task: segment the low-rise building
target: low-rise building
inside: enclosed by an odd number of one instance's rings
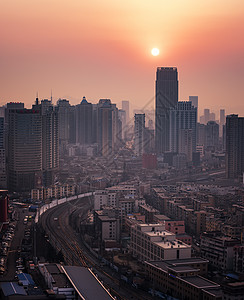
[[[120,210],[109,207],[99,211],[94,211],[94,222],[96,237],[100,243],[107,241],[105,240],[115,241],[119,241],[120,237],[120,226],[121,228],[120,222],[119,211]]]
[[[150,260],[172,259],[176,259],[191,258],[191,246],[186,244],[181,241],[177,240],[175,234],[165,230],[165,226],[162,224],[136,224],[131,227],[131,240],[130,249],[134,257],[141,261]]]
[[[154,216],[160,213],[159,212],[159,211],[151,206],[147,204],[143,204],[145,205],[140,205],[139,208],[139,212],[144,215],[145,215],[145,222],[148,223],[148,224],[153,222],[154,220]]]
[[[222,300],[222,293],[221,289],[219,285],[199,275],[199,274],[203,273],[205,274],[207,270],[207,261],[200,258],[192,258],[188,259],[183,259],[171,261],[146,261],[145,263],[147,275],[150,281],[154,288],[174,297],[178,299],[199,300]]]
[[[202,234],[201,239],[201,243],[200,247],[201,251],[201,257],[208,259],[211,264],[215,267],[222,270],[233,270],[234,264],[233,266],[234,256],[234,248],[236,245],[240,245],[240,241],[225,236],[221,236],[219,232],[214,232],[216,233],[210,233]]]

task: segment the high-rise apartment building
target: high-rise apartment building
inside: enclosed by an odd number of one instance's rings
[[[5,146],[5,126],[4,117],[1,117],[0,115],[0,189],[4,189],[7,187],[6,174],[6,163]]]
[[[238,178],[243,176],[244,168],[244,117],[238,117],[238,115],[228,115],[226,118],[226,178]]]
[[[197,110],[197,122],[198,120],[198,96],[189,96],[189,101],[192,102],[192,106],[196,108]]]
[[[189,96],[189,101],[193,103],[191,104],[196,108],[198,108],[198,96]]]
[[[70,105],[68,100],[64,99],[60,99],[57,101],[57,105],[58,121],[58,126],[59,130],[58,131],[59,135],[59,139],[60,145],[65,144],[67,144],[69,140],[70,118]]]
[[[77,130],[76,131],[76,142],[82,145],[87,145],[92,144],[92,139],[93,139],[92,135],[93,117],[93,108],[91,103],[88,103],[85,97],[84,96],[80,104],[76,106],[76,126]]]
[[[125,139],[126,135],[126,111],[121,109],[119,109],[118,114],[119,119],[121,122],[121,127],[120,132],[121,130],[121,136],[123,140]]]
[[[141,156],[144,152],[145,145],[145,114],[135,114],[134,119],[134,143],[135,153],[137,156]]]
[[[42,164],[42,120],[40,110],[32,109],[15,109],[7,108],[8,122],[8,186],[11,191],[27,191],[33,188],[37,185],[38,178],[41,178]]]
[[[192,161],[192,153],[196,151],[196,136],[197,114],[197,108],[192,105],[192,102],[188,101],[179,101],[175,108],[170,108],[170,127],[169,132],[170,130],[169,151],[176,153],[186,154],[188,161]]]
[[[214,150],[216,150],[218,148],[219,144],[219,125],[214,121],[209,121],[206,126],[205,129],[205,147],[210,148],[211,148]]]
[[[33,109],[39,110],[41,114],[42,142],[42,168],[43,172],[42,183],[44,186],[48,186],[54,183],[54,175],[57,170],[59,166],[59,144],[58,121],[58,112],[57,108],[55,109],[51,101],[47,99],[43,99],[40,103],[33,105]]]
[[[125,100],[123,100],[122,103],[122,111],[123,109],[126,113],[126,117],[125,124],[127,124],[129,122],[130,118],[130,111],[129,107],[130,109],[129,105],[130,107],[129,103],[130,105],[129,101]]]
[[[177,104],[178,100],[178,75],[177,68],[159,67],[156,74],[156,94],[155,96],[156,100],[155,127],[155,141],[156,149],[157,153],[163,153],[169,151],[170,146],[169,139],[170,135],[169,134],[169,127],[170,129],[169,118],[170,108],[175,108]]]
[[[210,110],[208,109],[204,109],[204,124],[207,124],[210,120]]]
[[[220,121],[219,123],[220,127],[219,134],[220,132],[220,137],[223,137],[223,127],[225,124],[226,120],[225,113],[225,109],[220,109]]]
[[[76,106],[70,106],[69,117],[69,143],[71,144],[75,144],[76,142],[76,133],[77,129],[76,118]]]

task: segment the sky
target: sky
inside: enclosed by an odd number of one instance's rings
[[[244,117],[243,91],[244,87],[244,6],[243,0],[125,0],[50,0],[9,0],[0,2],[0,105],[13,101],[26,103],[26,107],[32,107],[37,91],[40,99],[49,98],[52,91],[54,101],[65,97],[72,104],[78,104],[84,95],[91,103],[97,103],[100,98],[109,98],[120,107],[121,100],[129,100],[133,108],[142,109],[154,109],[155,78],[157,67],[177,67],[179,75],[179,100],[187,100],[190,95],[198,95],[200,115],[205,107],[217,112],[221,108],[225,108],[227,113],[237,113]],[[161,54],[155,57],[150,54],[153,47],[159,48]]]

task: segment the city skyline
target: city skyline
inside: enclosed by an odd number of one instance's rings
[[[226,114],[237,113],[244,115],[241,100],[242,95],[243,61],[242,56],[244,44],[241,38],[244,30],[243,18],[244,4],[238,0],[231,3],[223,1],[196,3],[191,0],[183,2],[177,1],[173,3],[158,1],[147,3],[125,1],[117,3],[108,0],[102,3],[95,0],[88,4],[73,0],[72,4],[61,1],[53,1],[51,5],[46,1],[38,1],[31,3],[25,1],[1,4],[0,18],[2,47],[0,51],[2,59],[0,78],[2,85],[0,96],[0,105],[13,101],[23,102],[30,108],[38,90],[40,98],[49,98],[53,89],[53,99],[66,98],[73,104],[78,104],[85,95],[88,101],[94,103],[101,98],[108,98],[118,104],[123,100],[129,100],[133,108],[140,108],[150,101],[154,108],[154,87],[156,66],[175,66],[179,71],[179,100],[186,100],[191,95],[199,96],[199,116],[206,107],[216,111],[225,107]],[[160,54],[154,58],[150,53],[153,47],[159,48]]]

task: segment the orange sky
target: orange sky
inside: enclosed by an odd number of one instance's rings
[[[10,101],[23,101],[30,107],[38,90],[41,99],[49,97],[52,88],[55,101],[59,98],[68,98],[72,104],[77,104],[84,95],[95,104],[100,98],[109,98],[114,102],[119,103],[123,100],[130,100],[136,109],[147,105],[148,109],[153,107],[156,66],[177,66],[179,71],[180,89],[180,99],[185,100],[190,95],[199,95],[200,115],[204,107],[208,107],[216,111],[220,108],[226,108],[228,113],[238,113],[244,116],[243,94],[244,70],[244,0],[207,0],[203,1],[183,0],[92,0],[88,1],[80,0],[34,0],[13,0],[0,2],[0,106]],[[153,47],[159,47],[160,53],[159,57],[154,57],[149,53]]]

